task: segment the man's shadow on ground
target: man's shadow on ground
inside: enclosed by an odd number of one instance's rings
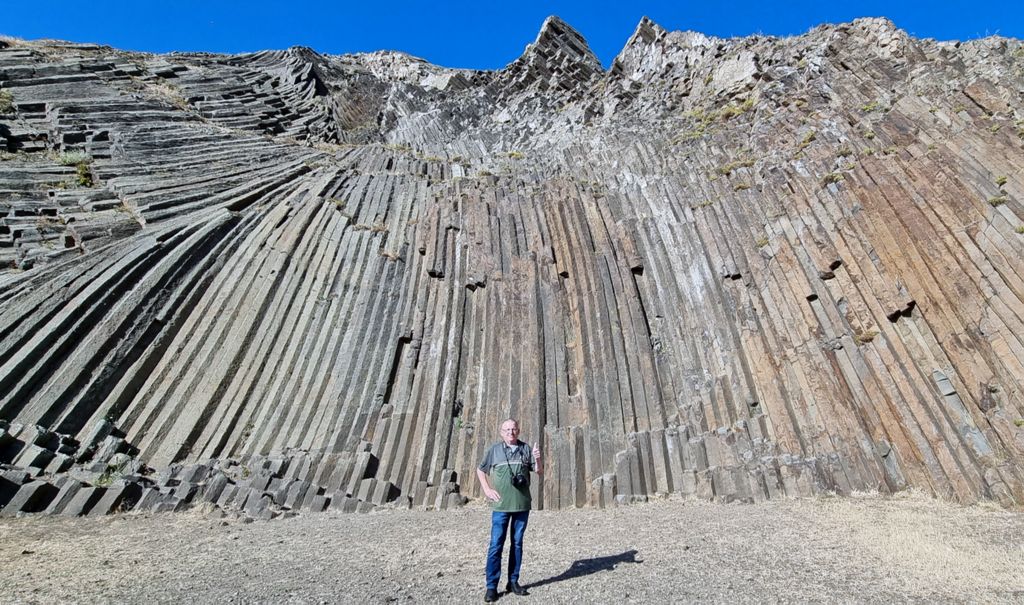
[[[644,561],[635,559],[638,551],[634,549],[615,555],[582,559],[573,562],[567,570],[557,575],[524,586],[524,588],[534,588],[548,584],[579,577],[585,576],[603,571],[613,571],[619,563],[640,563]]]

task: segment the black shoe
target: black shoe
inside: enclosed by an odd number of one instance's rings
[[[498,598],[498,594],[496,589],[488,588],[485,593],[484,600],[486,602],[495,602]]]
[[[506,591],[513,593],[519,596],[525,596],[529,594],[528,591],[517,582],[508,582],[506,585]]]

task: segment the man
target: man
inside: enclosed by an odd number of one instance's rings
[[[511,524],[511,542],[510,546],[507,591],[522,596],[529,593],[518,583],[522,557],[522,544],[531,505],[530,482],[530,471],[542,475],[542,468],[539,444],[535,444],[531,452],[529,445],[518,440],[519,426],[517,421],[511,418],[503,421],[500,427],[502,441],[494,444],[487,450],[477,472],[484,494],[492,504],[492,528],[486,567],[486,585],[485,602],[497,601],[497,589],[501,572],[501,558],[506,535]]]

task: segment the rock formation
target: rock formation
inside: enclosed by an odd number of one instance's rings
[[[0,502],[6,514],[27,511],[100,514],[119,509],[174,510],[202,500],[268,517],[289,509],[363,510],[389,502],[443,508],[480,494],[472,471],[503,417],[519,417],[526,441],[541,439],[549,470],[533,489],[543,508],[615,504],[667,493],[724,501],[917,488],[947,499],[1020,504],[1024,499],[1024,51],[1020,41],[994,37],[962,43],[914,39],[881,18],[824,26],[797,37],[720,39],[689,32],[668,32],[645,18],[607,71],[570,25],[551,17],[521,57],[498,72],[447,69],[395,52],[327,57],[305,47],[232,56],[199,53],[145,54],[56,41],[0,42],[0,394]]]

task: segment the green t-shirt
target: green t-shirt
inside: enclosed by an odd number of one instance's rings
[[[506,446],[504,442],[495,443],[487,451],[478,469],[489,475],[491,485],[499,494],[502,500],[491,503],[493,510],[501,512],[516,512],[527,511],[531,509],[530,473],[533,469],[533,462],[530,445],[518,440],[516,446]],[[520,487],[512,485],[512,476],[521,472],[526,478],[526,483]]]

